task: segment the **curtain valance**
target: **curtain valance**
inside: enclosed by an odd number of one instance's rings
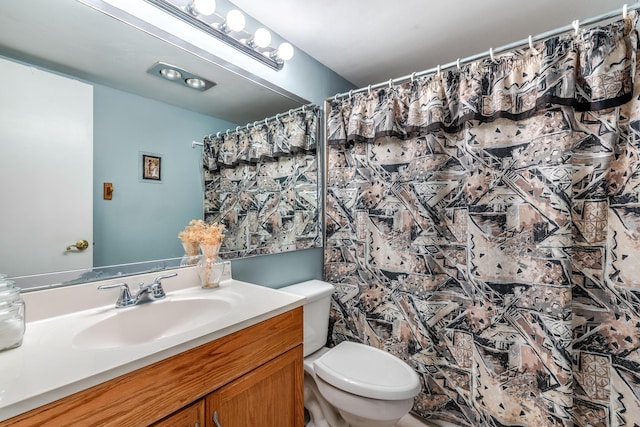
[[[517,120],[526,118],[551,105],[568,105],[579,111],[593,111],[605,109],[623,104],[631,99],[638,41],[636,29],[637,13],[633,12],[625,19],[605,26],[583,30],[578,34],[565,34],[536,43],[533,49],[527,48],[508,52],[494,59],[485,59],[433,75],[428,75],[403,84],[355,94],[346,98],[332,100],[328,121],[328,144],[349,144],[355,142],[372,142],[378,137],[393,136],[404,139],[440,130],[451,133],[459,131],[467,121],[490,122],[502,117]]]
[[[314,153],[317,146],[319,110],[317,106],[310,106],[300,111],[278,115],[276,119],[272,121],[258,123],[254,126],[250,125],[235,132],[229,132],[206,136],[203,141],[203,164],[210,171],[216,171],[225,167],[234,167],[239,164],[253,164],[260,162],[272,160],[298,152]]]

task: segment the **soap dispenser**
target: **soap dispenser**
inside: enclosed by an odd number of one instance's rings
[[[16,286],[14,281],[8,280],[6,275],[0,275],[0,351],[19,347],[22,343],[23,337],[25,330],[25,303],[20,294],[20,288]]]

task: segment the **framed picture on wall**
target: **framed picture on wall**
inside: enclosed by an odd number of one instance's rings
[[[141,153],[141,176],[142,180],[161,181],[162,163],[162,156],[148,153]]]

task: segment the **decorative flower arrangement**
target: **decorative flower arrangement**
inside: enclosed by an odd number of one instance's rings
[[[220,245],[224,236],[223,232],[225,227],[223,224],[214,223],[210,224],[205,223],[203,220],[194,220],[196,219],[190,221],[183,231],[178,234],[178,238],[185,244],[191,244],[193,243],[201,245]]]
[[[194,220],[190,221],[183,231],[178,234],[178,237],[182,242],[186,255],[183,259],[182,265],[192,265],[197,263],[198,267],[198,271],[203,287],[208,288],[218,287],[220,279],[224,270],[224,266],[219,258],[217,259],[218,252],[223,239],[225,226],[217,223],[208,224],[202,220]],[[202,252],[202,258],[198,257],[198,247]]]

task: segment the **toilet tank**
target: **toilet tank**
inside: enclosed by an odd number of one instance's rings
[[[323,347],[327,340],[331,295],[335,288],[329,283],[318,280],[312,280],[280,288],[279,290],[303,296],[307,299],[303,307],[303,315],[304,321],[303,326],[304,342],[303,351],[305,357]]]

